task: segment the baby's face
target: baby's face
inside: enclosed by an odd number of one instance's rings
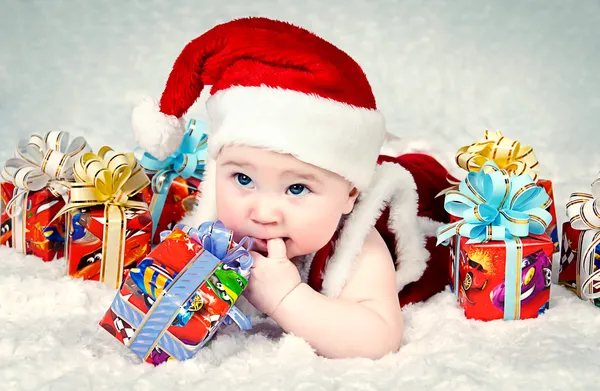
[[[234,231],[237,240],[244,236],[253,237],[256,251],[266,254],[266,239],[281,238],[285,241],[288,258],[309,254],[321,249],[332,237],[343,214],[350,213],[358,194],[348,181],[333,173],[303,162],[292,156],[247,146],[225,146],[217,157],[216,174],[217,217],[227,228]]]

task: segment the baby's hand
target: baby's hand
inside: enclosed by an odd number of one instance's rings
[[[251,304],[264,314],[271,316],[285,297],[302,282],[297,267],[287,258],[285,242],[282,239],[278,238],[267,241],[268,258],[254,251],[249,251],[253,259],[253,264],[247,288],[244,292],[244,295]]]

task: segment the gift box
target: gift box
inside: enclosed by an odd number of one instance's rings
[[[149,154],[138,150],[138,162],[145,170],[151,181],[151,186],[142,192],[142,200],[148,203],[153,219],[153,243],[160,243],[160,232],[170,229],[194,208],[204,171],[207,153],[207,136],[204,132],[204,124],[199,121],[192,119],[188,123],[183,139],[177,151],[167,158],[161,161]]]
[[[507,245],[501,241],[467,244],[469,238],[461,237],[459,247],[453,242],[454,269],[450,272],[456,287],[456,297],[467,318],[487,321],[499,319],[521,319],[534,318],[549,308],[550,290],[552,279],[552,269],[551,258],[553,251],[553,244],[546,234],[527,237],[520,240],[518,252],[507,254]],[[513,262],[512,266],[506,262]],[[457,267],[458,274],[454,273]]]
[[[469,173],[456,189],[446,192],[444,203],[445,208],[452,216],[452,222],[441,227],[437,230],[438,244],[452,245],[451,286],[459,304],[463,309],[467,318],[488,321],[498,319],[510,320],[536,317],[548,308],[552,271],[551,261],[554,245],[545,232],[551,218],[550,214],[544,207],[549,198],[542,187],[536,186],[529,175],[514,175],[498,168],[494,162],[487,161],[481,171]]]
[[[77,209],[67,214],[67,221],[66,260],[67,274],[73,277],[89,280],[108,282],[105,275],[111,267],[123,274],[129,268],[134,266],[151,251],[151,238],[152,218],[148,210],[125,208],[123,218],[117,222],[123,221],[125,230],[124,235],[120,236],[117,244],[124,247],[123,254],[119,256],[118,264],[113,266],[106,265],[111,261],[102,256],[106,251],[104,247],[109,244],[104,240],[105,230],[109,229],[106,219],[105,206],[97,206],[93,207]],[[106,267],[102,268],[103,263]]]
[[[0,244],[10,246],[25,254],[32,254],[47,262],[64,256],[65,249],[65,217],[56,215],[65,204],[67,189],[65,182],[73,179],[73,162],[91,149],[81,136],[69,141],[70,135],[66,132],[48,132],[43,136],[36,134],[20,141],[15,152],[15,157],[8,160],[5,165],[2,174],[4,182],[0,183],[1,202],[2,206]]]
[[[105,146],[100,149],[98,154],[86,153],[74,164],[75,182],[69,184],[70,192],[69,202],[60,210],[59,215],[67,215],[66,262],[67,274],[74,277],[100,281],[112,288],[119,289],[126,269],[133,266],[147,255],[151,249],[151,235],[152,219],[147,204],[133,198],[143,189],[149,185],[150,181],[131,153],[124,154],[116,152]]]
[[[223,323],[236,322],[241,329],[250,329],[249,318],[245,317],[234,305],[246,286],[252,259],[241,243],[236,245],[231,239],[233,235],[219,222],[206,222],[198,230],[179,224],[172,230],[161,233],[162,242],[142,261],[129,271],[110,308],[101,320],[99,324],[121,343],[125,345],[144,361],[156,365],[172,359],[181,361],[191,358],[208,342]]]
[[[563,234],[563,243],[562,247],[558,282],[579,296],[583,300],[587,300],[600,307],[600,212],[600,177],[592,183],[592,193],[573,193],[567,204],[567,216],[570,220],[564,223],[562,228]]]
[[[520,142],[506,138],[500,131],[492,132],[485,130],[484,139],[460,148],[456,155],[456,163],[466,171],[475,172],[480,171],[486,161],[493,161],[499,168],[516,175],[528,174],[537,185],[543,187],[549,197],[547,204],[542,207],[551,214],[551,220],[547,227],[545,233],[552,239],[554,246],[554,253],[558,253],[560,249],[560,242],[558,234],[556,213],[554,203],[554,194],[551,180],[539,178],[539,163],[531,146],[523,146]]]

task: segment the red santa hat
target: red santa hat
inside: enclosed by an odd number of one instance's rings
[[[386,134],[384,117],[378,110],[370,85],[361,67],[348,55],[330,43],[303,29],[284,22],[261,18],[245,18],[218,25],[187,44],[176,60],[159,103],[147,98],[133,111],[132,119],[134,135],[138,145],[159,159],[164,159],[177,149],[185,131],[184,115],[199,97],[205,85],[212,86],[206,105],[210,121],[207,131],[209,136],[209,157],[197,209],[184,219],[185,223],[196,224],[216,218],[214,159],[224,145],[233,144],[261,147],[277,152],[290,154],[300,160],[338,174],[350,181],[361,193],[359,203],[364,216],[349,219],[353,224],[344,231],[355,232],[360,236],[342,234],[346,242],[360,242],[351,246],[354,252],[360,251],[360,245],[387,201],[397,200],[394,231],[405,236],[399,250],[408,263],[398,268],[400,286],[418,278],[424,270],[428,254],[417,221],[417,199],[414,181],[408,172],[398,167],[384,176],[376,163]],[[357,254],[349,254],[331,264],[332,274],[322,283],[330,295],[338,294],[351,269]]]

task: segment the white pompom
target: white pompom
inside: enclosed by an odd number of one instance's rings
[[[163,160],[177,150],[183,138],[185,131],[185,124],[183,118],[178,118],[171,115],[166,115],[161,112],[158,102],[146,96],[133,110],[132,115],[132,124],[134,137],[138,145],[143,149],[159,160]]]

